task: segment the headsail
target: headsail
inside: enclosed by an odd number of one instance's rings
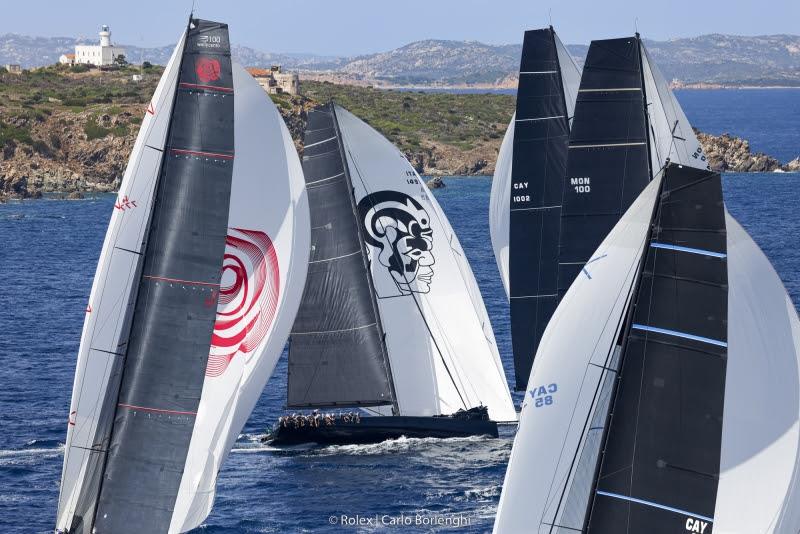
[[[493,182],[490,218],[490,228],[495,254],[511,307],[511,329],[517,389],[525,389],[535,352],[542,334],[557,304],[557,281],[561,204],[566,169],[570,119],[574,108],[580,73],[551,27],[525,32],[520,67],[516,111],[501,148]]]
[[[414,169],[398,149],[372,128],[337,105],[335,109],[367,248],[374,289],[383,323],[400,414],[406,415],[438,415],[480,405],[487,405],[491,419],[498,421],[514,420],[516,416],[488,317],[469,264],[455,234],[440,207]]]
[[[303,162],[311,210],[312,244],[308,278],[301,305],[293,328],[289,354],[287,402],[289,407],[360,406],[389,405],[395,403],[391,376],[381,322],[373,292],[349,174],[344,159],[333,106],[327,105],[311,111],[308,116]]]
[[[615,361],[616,346],[643,252],[660,183],[656,181],[650,184],[625,214],[593,255],[594,260],[585,273],[578,277],[561,302],[547,328],[534,361],[529,388],[522,409],[519,427],[506,474],[494,529],[496,533],[560,532],[550,526],[562,524],[563,507],[568,485],[574,477],[576,459],[588,439],[591,445],[598,443],[600,436],[591,423],[605,382],[603,370]],[[593,463],[584,472],[584,480],[575,481],[575,488],[590,486],[595,467]],[[581,529],[588,496],[587,487],[580,519],[564,526]]]
[[[624,530],[659,533],[685,529],[695,532],[793,532],[798,530],[800,421],[800,325],[796,311],[771,265],[743,229],[724,210],[719,174],[671,163],[642,193],[593,256],[594,261],[568,291],[546,332],[531,376],[532,389],[523,411],[496,519],[495,532],[604,532]],[[639,259],[609,268],[622,252],[611,247],[631,226],[631,217],[655,206],[652,224],[639,225]],[[582,323],[577,320],[590,309],[594,320]],[[633,284],[625,274],[636,264]],[[573,336],[576,323],[581,325],[581,337]],[[646,241],[642,239],[647,225],[651,230]]]
[[[239,68],[232,73],[227,25],[193,18],[161,81],[138,138],[120,193],[128,196],[118,204],[109,229],[96,276],[87,319],[79,357],[57,523],[57,529],[69,532],[178,532],[198,525],[210,510],[218,469],[259,395],[283,346],[305,276],[305,262],[290,270],[291,255],[308,250],[308,224],[301,172],[290,139],[274,109],[263,113],[264,92]],[[277,183],[271,184],[255,160],[259,154],[270,155],[268,163]],[[149,184],[149,197],[130,196],[142,183]],[[121,251],[131,258],[126,264],[113,262]],[[241,120],[243,105],[252,116],[235,125],[237,114]],[[239,88],[244,91],[237,110],[233,95]],[[265,215],[263,205],[274,203],[276,207]],[[256,146],[266,141],[276,144],[267,148]],[[141,208],[140,218],[128,217]]]

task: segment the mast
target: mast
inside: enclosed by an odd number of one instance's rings
[[[651,126],[648,109],[648,104],[645,77],[643,63],[643,45],[641,41],[640,35],[637,31],[634,36],[636,37],[639,60],[639,69],[641,77],[642,102],[644,110],[645,131],[647,132],[647,155],[648,153],[647,161],[650,180],[655,177],[652,162],[652,143],[654,136]]]
[[[353,216],[357,223],[358,240],[362,259],[365,268],[369,273],[369,264],[366,253],[363,226],[358,214],[357,206],[354,195],[354,189],[340,130],[333,100],[328,104],[333,121],[346,182],[349,194]],[[380,311],[377,302],[374,284],[371,276],[367,276],[372,308],[376,318],[376,325],[380,338],[383,361],[386,368],[391,393],[392,409],[393,415],[400,415],[399,406],[395,389],[393,376],[386,343],[386,335]]]

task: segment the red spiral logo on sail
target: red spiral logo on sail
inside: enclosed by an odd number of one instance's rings
[[[216,319],[212,336],[206,376],[215,377],[223,374],[235,356],[252,352],[265,337],[273,321],[278,304],[280,275],[277,256],[271,239],[264,232],[242,229],[229,229],[224,257]]]

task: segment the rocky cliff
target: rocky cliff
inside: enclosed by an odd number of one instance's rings
[[[37,197],[52,192],[75,196],[88,192],[115,191],[119,186],[143,113],[141,104],[122,104],[99,109],[95,107],[81,110],[59,107],[46,113],[25,111],[6,115],[0,106],[0,199]],[[419,173],[427,175],[492,175],[502,137],[503,130],[497,127],[492,134],[455,141],[443,142],[433,133],[411,140],[394,126],[372,118],[373,125],[402,149]],[[783,165],[773,157],[751,151],[748,141],[726,134],[718,136],[699,133],[699,138],[713,168],[720,171],[739,172],[800,171],[800,158]],[[308,109],[318,102],[314,99],[302,96],[291,97],[286,95],[273,98],[287,123],[298,150],[302,150],[302,136]]]

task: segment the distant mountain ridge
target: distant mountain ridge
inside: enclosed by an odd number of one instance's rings
[[[432,39],[414,42],[394,50],[352,57],[325,56],[312,54],[270,53],[243,46],[233,45],[232,53],[239,62],[249,66],[283,65],[287,68],[319,76],[329,75],[343,81],[350,80],[383,85],[462,85],[477,84],[515,87],[521,49],[521,44],[493,45],[472,41],[453,41]],[[691,38],[682,38],[665,41],[645,40],[646,45],[660,68],[668,79],[676,78],[688,84],[756,85],[800,86],[800,35],[739,36],[710,34]],[[72,51],[75,44],[88,40],[63,37],[46,38],[6,34],[0,36],[0,64],[18,63],[27,68],[55,63],[61,54]],[[166,63],[174,45],[151,48],[122,45],[126,47],[129,61],[136,62],[143,60],[161,64]],[[568,45],[569,51],[581,65],[588,49],[587,45]]]

